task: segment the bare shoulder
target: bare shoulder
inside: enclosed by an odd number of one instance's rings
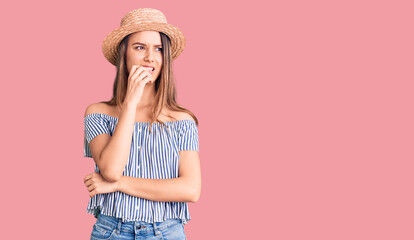
[[[90,114],[95,113],[106,113],[108,110],[108,105],[104,103],[99,102],[97,103],[93,103],[88,106],[85,111],[84,117],[85,117]]]
[[[194,120],[194,118],[189,114],[185,112],[174,112],[172,115],[178,120]]]

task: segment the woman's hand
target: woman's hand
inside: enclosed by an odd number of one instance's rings
[[[136,105],[140,102],[143,92],[145,86],[149,81],[149,83],[153,83],[155,81],[152,76],[152,75],[148,70],[147,68],[141,66],[135,65],[133,65],[129,74],[128,79],[128,83],[126,95],[124,101],[127,103],[131,103],[135,105]]]
[[[106,193],[108,193],[118,191],[118,182],[109,182],[102,177],[101,173],[96,172],[92,172],[91,174],[86,175],[84,179],[84,183],[87,188],[89,192],[90,197],[92,197],[97,194]]]

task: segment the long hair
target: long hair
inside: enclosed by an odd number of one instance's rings
[[[174,111],[185,112],[191,115],[198,127],[198,120],[194,114],[189,110],[176,103],[176,90],[173,77],[171,52],[170,47],[170,39],[164,33],[160,32],[162,46],[163,62],[160,74],[155,82],[155,88],[156,94],[154,103],[151,109],[152,115],[149,129],[151,133],[151,125],[155,120],[166,127],[165,123],[158,119],[164,105],[169,110]],[[129,37],[132,33],[123,38],[118,47],[117,69],[115,80],[113,86],[113,95],[110,101],[102,101],[102,103],[106,103],[112,106],[116,106],[122,112],[122,104],[126,96],[128,81],[128,72],[126,62],[126,55]],[[173,119],[177,120],[177,119],[169,115]]]

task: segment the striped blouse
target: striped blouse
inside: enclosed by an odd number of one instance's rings
[[[153,123],[151,127],[152,133],[148,132],[150,123],[144,122],[135,122],[134,127],[129,158],[124,170],[123,175],[140,178],[163,179],[177,178],[179,171],[179,151],[188,150],[192,150],[199,151],[198,130],[197,126],[194,120],[185,119],[174,121],[164,122],[168,128],[163,127],[160,122]],[[90,199],[87,208],[87,213],[94,214],[96,218],[98,211],[102,214],[111,216],[121,218],[123,222],[129,221],[162,222],[168,219],[182,219],[184,224],[191,219],[190,216],[187,202],[166,202],[154,201],[129,195],[119,191],[109,193],[97,194]],[[84,118],[85,129],[84,136],[84,156],[92,158],[89,146],[90,141],[95,137],[100,134],[106,133],[112,136],[118,122],[118,118],[108,115],[100,113],[91,113]],[[95,172],[99,172],[99,169],[95,162]]]

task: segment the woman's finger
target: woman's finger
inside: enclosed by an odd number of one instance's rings
[[[90,180],[86,180],[88,181],[84,181],[86,182],[84,183],[86,187],[89,187],[92,183],[92,181]]]
[[[135,81],[138,80],[138,79],[140,75],[144,70],[142,67],[137,67],[137,70],[131,75],[131,79]]]
[[[141,66],[140,66],[136,72],[134,73],[133,77],[135,81],[141,80],[140,81],[144,80],[144,79],[149,77],[150,79],[152,76],[152,74],[145,68]]]
[[[152,80],[152,74],[150,73],[146,70],[145,69],[143,75],[142,79],[145,83],[146,84],[147,82]]]
[[[132,75],[135,73],[139,66],[137,65],[133,65],[129,74],[128,80],[131,79]]]
[[[93,175],[91,174],[89,174],[84,177],[84,182],[88,181],[91,177],[92,178]]]

